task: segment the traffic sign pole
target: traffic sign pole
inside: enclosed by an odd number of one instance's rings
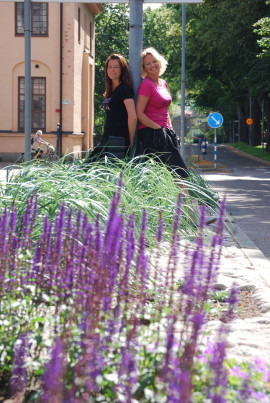
[[[223,123],[223,118],[221,114],[216,112],[213,113],[208,116],[208,122],[209,126],[215,129],[214,140],[214,167],[216,170],[217,166],[217,140],[216,129],[220,127]]]
[[[215,128],[214,143],[214,167],[216,170],[217,166],[217,139],[216,132],[216,128]]]

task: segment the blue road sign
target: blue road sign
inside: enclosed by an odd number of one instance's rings
[[[217,128],[221,126],[223,123],[223,118],[221,114],[216,112],[210,114],[208,118],[208,122],[209,126],[213,128]]]

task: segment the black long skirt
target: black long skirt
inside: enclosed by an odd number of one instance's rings
[[[89,163],[100,160],[104,159],[105,156],[112,159],[123,159],[127,156],[129,148],[129,140],[123,137],[117,136],[111,136],[107,137],[103,136],[98,144],[96,145],[94,149],[88,156],[84,161],[84,163]]]
[[[177,137],[174,131],[167,128],[154,129],[148,127],[138,130],[137,143],[135,154],[135,156],[140,156],[147,155],[152,157],[158,161],[160,161],[168,166],[169,169],[177,174],[180,178],[186,178],[189,176],[187,168],[185,162],[184,162],[178,149]]]

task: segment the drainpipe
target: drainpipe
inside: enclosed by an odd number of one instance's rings
[[[60,105],[59,124],[59,155],[62,156],[62,102],[63,94],[62,96],[63,84],[63,78],[62,80],[63,72],[63,64],[62,60],[63,56],[63,3],[60,3]]]
[[[25,161],[31,161],[31,123],[32,119],[31,104],[31,0],[25,0],[24,5],[24,14],[25,18],[24,25],[25,50]]]

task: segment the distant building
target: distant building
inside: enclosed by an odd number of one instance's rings
[[[81,151],[88,150],[93,144],[94,110],[94,103],[95,16],[102,11],[103,7],[101,3],[47,3],[31,2],[31,9],[31,66],[32,118],[31,126],[33,135],[39,128],[43,131],[45,140],[56,146],[57,138],[56,134],[61,112],[62,120],[62,153],[73,153],[80,155]],[[1,52],[0,75],[1,88],[0,95],[0,157],[6,160],[16,160],[25,150],[24,126],[25,86],[24,21],[24,2],[0,2],[0,23],[1,29],[0,46]]]
[[[200,134],[205,133],[209,130],[209,127],[207,123],[208,115],[209,114],[199,114],[199,113],[195,111],[191,111],[189,118],[190,120],[191,125],[191,129],[188,134],[188,137],[192,139]]]
[[[208,114],[199,114],[195,111],[194,110],[188,111],[186,109],[185,114],[185,136],[190,139],[192,139],[200,134],[207,132],[209,130],[209,126],[207,122],[208,116]],[[181,116],[177,116],[172,120],[172,125],[177,135],[180,136],[181,132]]]

